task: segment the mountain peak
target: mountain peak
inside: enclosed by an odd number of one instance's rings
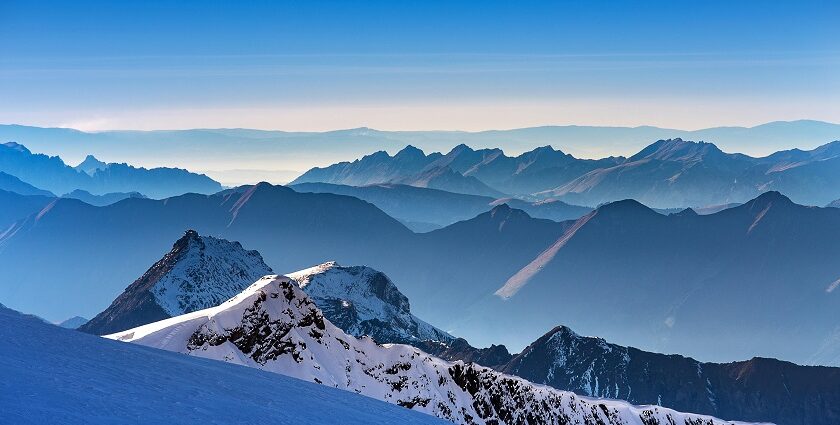
[[[752,201],[751,202],[762,204],[772,203],[783,204],[794,204],[792,200],[780,192],[778,191],[768,191],[761,194]]]
[[[633,199],[624,199],[626,200],[613,201],[599,206],[596,210],[600,214],[647,214],[659,216],[660,214],[641,203]]]
[[[93,175],[97,170],[101,170],[107,168],[108,164],[104,162],[99,160],[94,156],[89,154],[81,163],[74,167],[77,170],[81,171],[90,175]]]
[[[450,341],[455,338],[412,315],[408,298],[398,290],[396,286],[384,273],[367,266],[341,266],[333,260],[316,266],[287,275],[315,302],[331,322],[347,333],[357,337],[367,335],[381,343],[414,343],[425,340],[440,341]]]
[[[698,161],[711,154],[723,154],[723,152],[714,144],[701,141],[697,142],[684,140],[680,138],[659,140],[648,146],[638,153],[629,158],[628,162],[644,159],[651,159],[675,161]]]
[[[394,158],[403,158],[407,157],[410,158],[425,157],[425,153],[420,149],[413,146],[409,144],[395,154]]]
[[[31,154],[31,151],[23,145],[12,141],[13,142],[8,142],[2,143],[2,146],[14,151],[21,152],[27,154]]]
[[[465,144],[462,143],[458,145],[452,148],[452,150],[446,155],[460,154],[466,152],[474,152],[474,150]]]
[[[104,311],[82,326],[79,330],[100,335],[114,332],[206,308],[220,304],[238,293],[260,277],[274,272],[265,263],[258,252],[245,250],[240,243],[198,234],[195,230],[189,229],[174,243],[172,249],[133,283]]]

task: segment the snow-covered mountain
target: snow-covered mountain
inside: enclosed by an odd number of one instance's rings
[[[656,406],[633,406],[625,402],[602,399],[595,400],[537,385],[474,364],[452,363],[432,357],[413,347],[405,345],[379,345],[369,338],[357,339],[345,333],[327,320],[312,300],[289,277],[273,275],[264,277],[236,296],[220,305],[107,336],[112,339],[248,366],[350,391],[437,416],[458,423],[566,423],[644,425],[660,424],[707,425],[729,423],[711,417],[682,413]]]
[[[558,326],[531,344],[499,370],[538,383],[589,396],[618,398],[641,404],[654,403],[676,409],[745,420],[768,421],[788,425],[833,425],[840,422],[840,368],[798,365],[774,359],[757,357],[746,361],[723,363],[701,362],[688,357],[655,353],[609,343],[600,338],[581,336],[564,326]]]
[[[65,425],[157,424],[316,424],[333,425],[444,424],[442,420],[349,392],[262,371],[109,340],[48,324],[35,317],[21,314],[0,306],[0,423],[22,425],[61,424]]]
[[[391,280],[383,273],[369,267],[362,266],[342,267],[333,261],[287,275],[296,282],[331,322],[348,334],[358,337],[366,335],[381,343],[402,343],[414,345],[421,341],[452,342],[454,337],[415,317],[411,312],[408,298],[400,292]]]
[[[195,230],[188,230],[173,246],[171,251],[158,261],[133,283],[104,311],[79,328],[82,331],[101,335],[126,329],[217,305],[237,294],[261,276],[272,273],[271,268],[266,265],[258,252],[245,250],[240,243],[207,236],[200,236]]]

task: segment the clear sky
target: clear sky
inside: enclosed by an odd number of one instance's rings
[[[233,127],[294,130],[322,130],[366,126],[384,129],[491,129],[550,124],[651,125],[689,129],[722,125],[751,125],[774,120],[813,119],[840,122],[840,1],[511,1],[507,2],[427,1],[239,1],[64,1],[0,0],[0,122],[81,128],[86,130]]]

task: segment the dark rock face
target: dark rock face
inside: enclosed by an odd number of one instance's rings
[[[504,345],[492,345],[486,348],[478,348],[471,346],[464,338],[458,338],[448,343],[442,343],[438,341],[424,341],[413,344],[417,347],[437,357],[450,361],[460,361],[475,363],[484,366],[494,368],[500,368],[510,361],[513,357]]]
[[[747,421],[767,421],[787,425],[826,425],[840,423],[840,368],[801,366],[773,359],[756,358],[746,361],[722,364],[716,363],[703,363],[687,357],[652,353],[608,343],[600,338],[582,337],[563,326],[554,329],[536,341],[498,370],[524,378],[530,381],[589,396],[623,399],[635,404],[657,404],[675,409]]]

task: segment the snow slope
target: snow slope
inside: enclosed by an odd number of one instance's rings
[[[421,341],[432,341],[451,342],[456,338],[415,317],[411,312],[408,298],[403,295],[385,274],[370,267],[360,266],[343,267],[334,262],[329,262],[287,275],[296,282],[331,322],[348,334],[358,337],[366,335],[381,343],[401,343],[412,344]]]
[[[633,406],[621,401],[583,398],[571,393],[540,386],[472,364],[451,363],[435,358],[407,345],[379,345],[369,338],[358,339],[346,334],[327,320],[316,306],[289,277],[275,275],[264,277],[233,298],[216,307],[194,312],[107,336],[114,339],[247,366],[347,390],[437,416],[459,424],[478,423],[561,423],[627,425],[712,425],[728,423],[710,417],[682,413],[656,406]]]
[[[51,325],[0,306],[0,423],[21,425],[36,424],[257,424],[431,424],[443,421],[365,397],[262,371],[148,348],[131,344],[123,344]]]

